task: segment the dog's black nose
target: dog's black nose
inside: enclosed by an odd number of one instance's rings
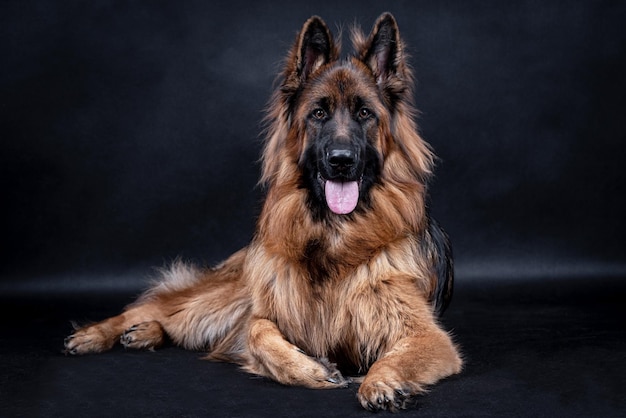
[[[339,170],[345,170],[351,168],[356,162],[356,156],[355,152],[349,149],[343,149],[333,149],[328,152],[328,162],[330,166],[334,169]]]

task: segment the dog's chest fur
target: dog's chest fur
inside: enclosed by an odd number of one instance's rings
[[[325,275],[324,270],[314,263],[295,263],[277,255],[270,255],[259,246],[250,252],[247,265],[248,277],[258,282],[253,288],[261,290],[252,295],[253,315],[257,315],[274,321],[287,340],[297,346],[308,354],[317,357],[329,357],[333,360],[342,361],[361,370],[365,369],[385,352],[396,342],[420,313],[429,314],[425,309],[420,309],[423,300],[416,282],[415,272],[419,270],[415,264],[412,252],[413,245],[407,241],[382,250],[368,262],[350,269],[343,268],[340,275]],[[403,263],[397,263],[399,253],[404,253]],[[333,258],[325,254],[314,254],[329,260]],[[255,269],[253,265],[264,266],[262,271]],[[310,251],[323,251],[323,247],[316,247]]]

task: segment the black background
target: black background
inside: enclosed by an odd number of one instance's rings
[[[626,2],[622,1],[371,1],[286,1],[256,2],[235,0],[227,2],[187,1],[8,1],[0,5],[0,138],[2,250],[0,254],[0,295],[7,297],[30,295],[72,295],[89,291],[135,291],[144,286],[153,266],[161,266],[178,257],[212,265],[246,244],[252,235],[262,196],[256,187],[263,112],[284,57],[302,23],[313,14],[319,15],[334,29],[343,28],[344,54],[351,49],[347,29],[356,21],[368,32],[376,17],[386,9],[396,15],[417,79],[416,99],[421,132],[440,158],[431,188],[431,211],[451,235],[457,262],[457,284],[489,286],[513,283],[532,293],[533,285],[549,277],[564,288],[582,281],[597,289],[594,279],[626,277],[625,237],[626,191]]]
[[[508,2],[394,2],[383,7],[379,2],[202,2],[50,2],[5,2],[1,18],[2,64],[1,76],[2,178],[4,246],[1,256],[3,287],[26,285],[28,279],[53,276],[67,287],[107,279],[110,286],[143,280],[140,276],[114,276],[135,267],[160,266],[178,256],[212,264],[249,242],[261,198],[256,186],[263,111],[282,61],[303,21],[313,13],[322,16],[332,28],[344,26],[344,52],[350,47],[346,29],[357,20],[367,32],[378,14],[387,9],[395,14],[408,47],[418,84],[416,95],[421,131],[441,159],[431,188],[433,213],[453,237],[459,276],[536,274],[538,270],[579,271],[589,265],[624,270],[625,196],[626,35],[624,2],[536,1]]]

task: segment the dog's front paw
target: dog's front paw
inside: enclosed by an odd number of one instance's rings
[[[307,355],[298,348],[292,351],[293,359],[280,364],[279,367],[274,368],[271,377],[284,384],[304,386],[314,389],[323,389],[344,388],[351,382],[343,376],[334,363],[332,363],[326,358],[315,358]]]
[[[285,385],[292,385],[303,386],[315,389],[326,389],[344,387],[348,385],[349,381],[345,379],[335,365],[325,358],[318,358],[310,356],[304,351],[287,341],[273,321],[258,318],[254,320],[250,325],[248,345],[250,351],[249,362],[243,367],[249,372],[270,378]]]
[[[332,363],[326,358],[316,358],[315,360],[325,368],[325,382],[329,383],[334,387],[340,388],[347,387],[350,382],[350,379],[345,378],[342,374],[337,368],[336,364]]]
[[[423,392],[422,386],[414,383],[403,382],[393,376],[383,376],[378,374],[374,376],[366,376],[358,391],[357,397],[361,405],[370,411],[385,410],[395,411],[406,408],[407,404],[412,396]]]

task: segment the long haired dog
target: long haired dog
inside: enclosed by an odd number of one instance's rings
[[[119,340],[124,347],[141,349],[158,347],[167,335],[175,344],[191,350],[206,350],[210,359],[239,363],[247,371],[289,385],[300,385],[312,388],[338,388],[348,384],[342,373],[363,374],[357,398],[367,410],[403,408],[410,396],[422,392],[426,386],[461,370],[462,361],[450,336],[438,325],[437,316],[447,307],[452,289],[452,262],[447,237],[427,213],[425,206],[426,185],[432,170],[434,155],[416,131],[412,101],[412,77],[394,16],[381,14],[368,37],[356,29],[352,33],[355,55],[340,60],[338,47],[325,23],[317,16],[305,22],[288,56],[280,84],[272,98],[267,117],[269,124],[264,151],[261,183],[266,187],[266,196],[252,242],[218,266],[204,272],[179,262],[166,272],[162,280],[119,315],[78,329],[65,340],[65,351],[71,355],[107,351]]]

